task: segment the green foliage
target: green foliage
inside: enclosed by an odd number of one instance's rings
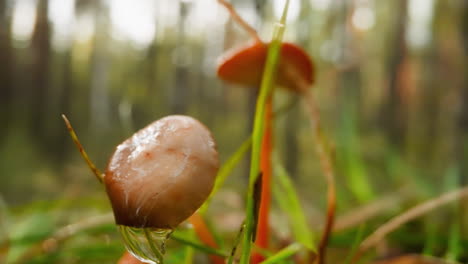
[[[289,219],[294,238],[308,249],[311,250],[316,251],[315,243],[313,239],[314,235],[310,230],[305,213],[302,209],[296,189],[287,172],[281,164],[275,155],[274,164],[274,171],[275,179],[273,187],[274,196],[281,209],[285,212]]]
[[[303,247],[298,243],[294,243],[277,252],[273,255],[269,257],[264,261],[263,260],[262,264],[267,264],[280,263],[286,259],[297,253]]]

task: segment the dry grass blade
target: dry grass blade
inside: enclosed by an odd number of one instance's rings
[[[79,140],[72,126],[67,117],[63,114],[62,113],[62,117],[68,130],[71,137],[81,155],[87,164],[98,180],[102,183],[103,181],[104,176],[102,173],[94,164],[90,159]]]
[[[410,191],[406,187],[394,193],[383,196],[370,203],[351,210],[351,212],[345,214],[337,217],[337,219],[333,229],[334,232],[337,232],[349,229],[357,226],[371,219],[388,212],[392,210],[396,210],[402,203],[406,201],[412,196]]]
[[[463,197],[468,197],[468,185],[466,187],[449,192],[437,197],[422,203],[391,219],[386,223],[381,226],[362,242],[355,257],[354,258],[353,263],[356,263],[359,258],[368,250],[378,244],[384,237],[404,224],[429,212],[439,207],[459,199]]]
[[[94,217],[88,218],[72,224],[70,224],[59,229],[51,236],[43,240],[39,243],[29,249],[20,257],[15,262],[16,264],[25,263],[29,263],[30,260],[36,256],[43,254],[52,252],[56,250],[62,242],[82,231],[105,224],[109,224],[113,222],[114,218],[112,212],[107,214],[99,215]]]
[[[236,11],[234,7],[231,4],[224,0],[218,0],[218,4],[219,3],[225,7],[230,14],[233,19],[248,32],[248,33],[254,40],[259,42],[261,43],[262,41],[258,35],[258,34],[255,29],[248,24]]]

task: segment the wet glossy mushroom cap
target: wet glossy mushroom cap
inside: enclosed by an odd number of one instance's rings
[[[268,45],[264,43],[256,41],[244,47],[232,50],[224,55],[220,60],[217,70],[217,74],[220,79],[232,83],[250,86],[259,87],[260,85],[268,51]],[[281,43],[281,56],[278,68],[278,74],[277,83],[281,86],[294,91],[299,91],[299,87],[296,87],[295,81],[288,77],[285,73],[285,67],[294,67],[294,69],[309,86],[314,82],[314,70],[312,61],[305,51],[297,45],[290,43]]]
[[[215,142],[209,130],[198,121],[190,117],[177,115],[163,118],[154,122],[136,133],[117,147],[110,160],[105,174],[104,181],[112,206],[117,224],[134,227],[148,228],[174,228],[191,215],[198,209],[208,196],[212,189],[219,165],[218,155]]]

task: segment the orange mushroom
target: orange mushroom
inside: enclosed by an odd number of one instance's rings
[[[259,87],[262,77],[267,55],[268,45],[262,42],[255,41],[255,42],[234,50],[230,51],[221,58],[217,68],[217,74],[220,79],[232,83],[249,86]],[[311,59],[303,49],[295,44],[286,42],[281,44],[280,61],[278,67],[278,74],[276,84],[293,91],[300,92],[302,88],[298,86],[297,81],[293,79],[287,73],[286,67],[293,67],[308,85],[314,84],[314,68]]]

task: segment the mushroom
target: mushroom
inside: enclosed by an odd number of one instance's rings
[[[212,189],[219,165],[218,155],[215,142],[209,130],[198,121],[188,116],[175,115],[165,117],[152,123],[139,131],[116,147],[105,172],[104,181],[107,193],[111,202],[116,222],[119,225],[142,228],[174,228],[191,215],[198,209],[208,196]]]
[[[62,115],[71,136],[82,156],[99,181],[104,184],[113,209],[115,219],[128,251],[140,261],[147,263],[163,263],[164,245],[167,238],[174,228],[194,213],[208,197],[213,187],[219,166],[219,160],[215,142],[208,128],[198,121],[188,116],[176,115],[165,117],[154,122],[139,131],[116,147],[104,174],[92,163],[78,139],[68,119]],[[127,254],[121,259],[122,264],[129,260],[137,261]]]

